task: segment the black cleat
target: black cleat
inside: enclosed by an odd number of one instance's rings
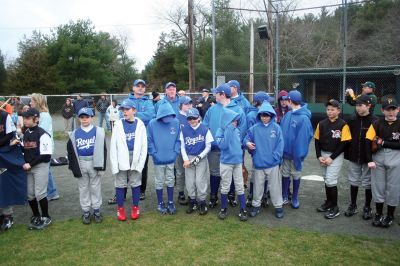
[[[10,215],[5,215],[7,216],[3,216],[3,218],[1,224],[0,230],[3,231],[5,231],[11,228],[14,223],[13,221],[13,217]]]
[[[316,209],[318,213],[319,212],[328,212],[330,209],[330,203],[327,201],[325,201],[321,206]]]
[[[340,214],[340,212],[338,206],[337,206],[330,208],[330,210],[325,214],[325,218],[328,219],[333,219],[339,216]]]
[[[30,223],[28,227],[29,230],[42,230],[45,226],[44,227],[44,223],[41,218],[42,217],[37,217],[33,216],[31,219]]]
[[[252,204],[253,196],[249,194],[246,200],[246,207],[250,208],[251,206],[252,208]]]
[[[348,208],[345,213],[346,218],[347,217],[350,217],[358,213],[357,206],[357,205],[350,204],[348,207]]]
[[[99,212],[95,212],[94,211],[93,216],[95,223],[102,223],[103,219],[103,217],[101,213]]]
[[[377,227],[381,227],[382,225],[383,216],[376,213],[373,219],[372,224],[373,226]]]
[[[362,219],[366,220],[370,220],[373,216],[372,213],[372,209],[370,207],[366,206],[363,207],[363,212]]]
[[[200,215],[206,215],[208,212],[208,210],[205,202],[201,202],[203,203],[200,203],[199,212]]]
[[[269,200],[267,195],[264,195],[263,199],[262,197],[261,205],[262,207],[267,208],[269,205]]]
[[[209,207],[211,208],[215,208],[218,204],[218,196],[215,194],[211,194],[210,197]]]
[[[394,218],[395,217],[390,216],[386,216],[382,219],[381,224],[381,226],[384,228],[388,228],[393,224]]]
[[[141,202],[143,200],[145,200],[146,196],[145,197],[145,192],[141,192],[140,197]]]
[[[247,221],[248,219],[248,214],[246,210],[245,209],[241,209],[238,215],[238,216],[241,222],[242,221]]]
[[[179,195],[178,198],[178,202],[180,205],[184,205],[184,206],[188,205],[188,202],[185,196],[186,195]]]
[[[224,220],[226,218],[227,214],[227,210],[225,207],[223,210],[222,208],[218,214],[218,218],[222,220]]]
[[[228,202],[231,207],[235,207],[237,206],[237,202],[236,199],[235,194],[228,194]]]
[[[116,195],[114,195],[114,197],[109,199],[108,202],[109,205],[113,205],[117,203]]]
[[[84,212],[82,216],[82,223],[87,225],[91,223],[91,216],[90,212]]]
[[[198,206],[196,202],[194,202],[190,201],[188,205],[188,209],[186,211],[187,214],[190,214],[194,212],[198,209]]]

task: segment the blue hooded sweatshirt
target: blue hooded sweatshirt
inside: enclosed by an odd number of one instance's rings
[[[248,131],[248,132],[243,142],[244,146],[249,142],[255,143],[256,149],[252,151],[249,150],[249,153],[252,154],[253,166],[259,170],[269,168],[276,166],[280,164],[282,160],[284,145],[282,131],[279,125],[275,121],[276,114],[273,108],[270,103],[264,102],[261,106],[256,117],[257,123],[252,126]],[[271,117],[270,121],[267,125],[263,124],[260,118],[260,113],[269,113]]]
[[[157,102],[154,106],[155,107],[155,111],[158,115],[158,110],[160,106],[161,105],[165,103],[169,103],[172,107],[176,115],[178,116],[180,110],[179,105],[179,97],[180,96],[176,95],[175,99],[172,101],[169,100],[167,96],[166,96],[161,100]]]
[[[252,106],[249,108],[249,112],[247,114],[246,119],[247,123],[247,127],[248,129],[253,126],[253,125],[257,123],[257,117],[259,109],[256,107]]]
[[[302,171],[302,164],[308,153],[309,148],[309,144],[313,136],[313,130],[312,125],[310,120],[311,116],[311,112],[307,108],[307,104],[304,104],[301,108],[295,111],[291,110],[283,116],[280,124],[284,138],[284,151],[283,158],[285,159],[294,160],[294,165],[297,171]]]
[[[204,117],[202,124],[209,128],[214,140],[211,145],[211,150],[219,150],[218,144],[215,140],[215,135],[217,130],[221,125],[221,117],[223,113],[224,109],[223,105],[219,103],[217,103],[209,108]]]
[[[249,101],[245,98],[241,92],[238,92],[238,96],[235,98],[231,98],[232,101],[236,102],[239,107],[241,107],[245,114],[247,115],[250,110],[251,105]]]
[[[152,102],[153,101],[148,98],[148,96],[144,96],[140,98],[136,98],[133,93],[128,94],[128,99],[132,101],[137,107],[137,111],[136,116],[140,119],[141,119],[147,128],[149,121],[155,117],[155,111],[154,106]]]
[[[241,141],[243,140],[245,135],[247,131],[247,127],[246,116],[242,108],[238,105],[236,101],[232,101],[232,99],[229,104],[225,106],[226,108],[231,110],[239,114],[238,127],[239,130],[241,135]]]
[[[217,129],[216,136],[216,140],[221,151],[220,162],[227,164],[241,164],[243,161],[243,153],[242,149],[240,133],[239,129],[234,127],[231,123],[235,120],[238,120],[239,116],[236,112],[225,108],[221,120],[221,127]]]
[[[147,127],[148,143],[148,153],[153,157],[153,161],[155,165],[164,165],[174,163],[178,154],[180,153],[180,127],[179,120],[177,119],[174,111],[169,103],[164,103],[159,106],[156,118],[152,119],[149,123]],[[166,123],[161,119],[171,115],[175,116],[174,117],[171,122]]]

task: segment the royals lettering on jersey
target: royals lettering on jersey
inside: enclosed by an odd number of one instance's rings
[[[207,127],[201,124],[200,125],[197,129],[193,129],[191,126],[183,127],[182,130],[183,138],[185,142],[185,149],[188,155],[199,155],[205,148],[205,141],[208,129]]]
[[[94,152],[94,148],[96,137],[96,127],[93,127],[90,131],[86,132],[82,129],[80,128],[75,131],[75,140],[78,156],[92,156]]]
[[[135,137],[135,133],[137,124],[136,120],[132,122],[128,121],[124,119],[125,120],[122,120],[124,130],[126,138],[126,141],[128,148],[129,151],[133,151],[134,147]]]

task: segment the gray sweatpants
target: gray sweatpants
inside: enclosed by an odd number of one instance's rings
[[[231,185],[232,179],[232,175],[233,177],[235,188],[235,190],[238,196],[239,195],[244,194],[244,185],[243,181],[242,164],[233,164],[235,165],[220,163],[221,185],[221,194],[228,194]]]
[[[115,179],[115,187],[118,188],[125,188],[129,186],[132,187],[130,188],[136,187],[141,185],[142,175],[142,174],[137,171],[127,170],[125,171],[120,171],[116,174]],[[133,152],[129,152],[129,162],[131,163],[133,159]]]
[[[81,207],[84,212],[89,212],[91,208],[94,209],[100,209],[102,204],[101,183],[101,178],[97,170],[93,169],[93,158],[94,157],[90,156],[79,157],[79,161],[82,177],[78,179],[78,183],[80,199],[80,203]]]
[[[268,186],[270,193],[271,200],[274,208],[281,208],[283,203],[282,194],[282,183],[279,168],[279,164],[277,166],[270,168],[260,170],[254,169],[254,178],[253,197],[252,206],[256,207],[260,207],[262,198],[264,193],[264,185],[266,178],[268,181]]]
[[[43,198],[47,197],[48,175],[49,167],[49,163],[39,163],[33,167],[28,171],[27,172],[27,188],[28,200],[30,201],[35,199],[38,201],[42,200]]]
[[[391,206],[397,206],[399,202],[400,190],[400,150],[396,150],[384,148],[380,150],[375,154],[373,156],[373,160],[376,164],[376,168],[371,170],[371,186],[373,198],[376,203],[385,203]]]
[[[188,192],[188,196],[192,199],[196,199],[196,193],[198,201],[203,201],[206,199],[208,186],[208,162],[207,158],[203,158],[196,166],[192,166],[185,169],[185,178],[186,188]],[[189,156],[189,160],[193,159],[195,156]]]
[[[351,186],[359,187],[361,186],[366,189],[371,189],[371,170],[366,163],[362,164],[360,164],[353,162],[349,161],[348,172],[348,179]]]
[[[295,169],[294,162],[293,160],[285,159],[284,158],[282,164],[281,168],[281,172],[283,177],[290,177],[294,179],[295,180],[297,180],[301,178],[301,171],[298,171]]]
[[[221,176],[220,171],[220,156],[221,152],[219,151],[210,151],[208,154],[208,161],[209,165],[210,173],[211,176],[215,176],[219,177]]]
[[[327,187],[333,187],[337,186],[338,180],[343,163],[344,154],[342,152],[340,155],[335,158],[329,166],[321,166],[322,174],[323,178],[324,176],[325,183]],[[321,155],[324,157],[328,157],[333,153],[331,152],[321,151]]]
[[[183,192],[185,187],[185,169],[183,166],[183,160],[182,155],[178,155],[175,162],[176,178],[176,190],[179,192]]]
[[[13,214],[13,210],[11,206],[7,206],[9,207],[0,208],[0,215],[11,215]]]
[[[172,164],[162,165],[155,165],[155,189],[162,189],[165,183],[167,187],[174,187],[174,163],[170,163]]]

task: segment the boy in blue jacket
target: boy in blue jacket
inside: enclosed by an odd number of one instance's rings
[[[220,162],[221,184],[221,209],[218,215],[219,219],[225,219],[227,212],[228,194],[232,181],[232,176],[238,196],[240,207],[240,211],[238,215],[241,221],[245,221],[248,219],[245,202],[243,176],[242,172],[243,154],[239,129],[237,127],[239,116],[236,112],[225,108],[221,121],[222,127],[219,128],[216,133],[216,140],[221,151]]]
[[[289,106],[291,110],[283,117],[280,124],[284,138],[284,144],[283,161],[281,169],[282,175],[282,195],[284,204],[288,204],[288,192],[290,184],[290,178],[293,177],[293,183],[292,208],[296,209],[299,208],[298,192],[299,192],[301,173],[303,162],[308,153],[310,140],[313,138],[313,130],[310,119],[311,117],[311,113],[307,108],[307,104],[303,104],[302,96],[300,92],[295,90],[289,92],[287,98]]]
[[[259,109],[264,101],[269,101],[269,96],[266,92],[262,91],[259,91],[254,95],[253,100],[253,104],[250,108],[246,118],[247,122],[247,128],[249,129],[258,122],[258,113]],[[246,203],[247,208],[252,206],[253,194],[253,190],[254,170],[254,166],[251,171],[250,180],[250,187]],[[268,180],[266,180],[265,183],[265,189],[264,193],[265,197],[263,197],[262,201],[262,205],[266,207],[268,204],[268,197],[266,196],[268,189]]]
[[[147,128],[148,132],[148,153],[152,156],[156,174],[155,181],[155,185],[158,203],[158,210],[162,215],[167,213],[176,214],[176,208],[173,201],[174,185],[174,166],[177,156],[180,152],[180,125],[172,106],[168,103],[164,103],[159,106],[156,117],[150,121]],[[164,182],[167,186],[168,203],[166,207],[163,198],[163,188]]]
[[[283,204],[281,187],[281,180],[279,174],[279,168],[282,158],[284,145],[282,132],[275,120],[276,114],[273,108],[268,102],[264,102],[259,109],[257,118],[258,122],[248,130],[248,132],[244,140],[244,143],[252,155],[252,159],[254,170],[254,193],[250,215],[251,217],[255,217],[260,211],[261,202],[264,192],[264,185],[267,181],[269,183],[272,203],[275,209],[275,216],[278,218],[282,218],[284,214],[282,206]]]

